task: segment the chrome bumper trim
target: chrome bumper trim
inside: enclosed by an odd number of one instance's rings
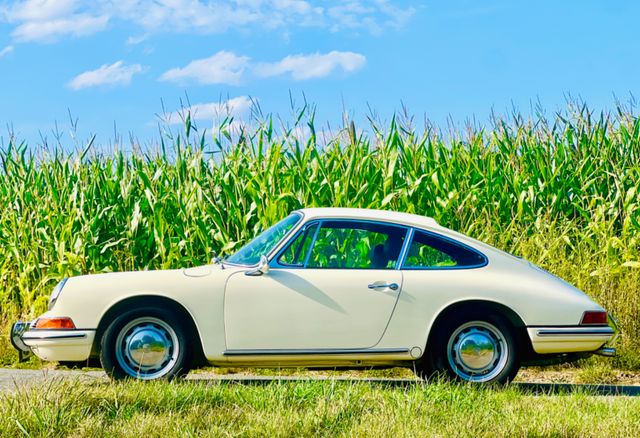
[[[12,325],[10,335],[10,339],[11,343],[15,349],[22,353],[27,353],[32,351],[23,341],[23,335],[30,327],[32,323],[28,322],[18,321]]]
[[[33,329],[34,325],[34,321],[28,322],[18,321],[11,326],[10,339],[11,343],[18,352],[20,363],[24,358],[24,353],[32,353],[32,347],[40,341],[47,341],[70,340],[88,338],[87,332],[93,330],[68,329],[70,330],[41,330]]]
[[[614,335],[612,339],[608,342],[608,346],[614,344],[620,335],[620,332],[618,322],[616,318],[610,313],[608,313],[608,320],[609,324],[614,331]]]
[[[592,327],[583,327],[585,328],[574,327],[563,329],[558,328],[548,329],[540,329],[535,333],[539,336],[605,336],[609,336],[614,335],[615,331],[613,328],[607,326],[598,328]]]
[[[23,340],[36,340],[59,339],[63,339],[84,338],[87,336],[86,333],[80,333],[58,334],[38,334],[37,331],[32,331],[25,333],[22,337]]]

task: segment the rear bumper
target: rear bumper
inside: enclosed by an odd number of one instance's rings
[[[564,326],[562,327],[528,327],[527,330],[535,352],[541,354],[585,352],[590,352],[610,356],[615,355],[615,349],[608,347],[604,348],[606,344],[613,340],[616,333],[616,328],[608,326],[574,326],[568,327]]]
[[[33,322],[24,322],[20,321],[13,324],[11,331],[11,343],[18,351],[27,352],[32,352],[41,359],[49,361],[83,361],[89,358],[95,335],[95,330],[82,330],[78,329],[68,330],[39,330],[33,329]]]

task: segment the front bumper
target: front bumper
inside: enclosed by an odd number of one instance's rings
[[[12,325],[10,338],[12,344],[20,353],[32,352],[41,359],[49,361],[83,361],[89,358],[95,335],[95,330],[82,330],[78,329],[64,330],[57,329],[53,330],[34,329],[34,322],[25,322],[19,321]]]
[[[23,342],[22,337],[25,332],[30,329],[31,323],[27,322],[18,321],[12,325],[10,333],[10,340],[14,348],[20,352],[27,353],[31,352],[31,349]]]

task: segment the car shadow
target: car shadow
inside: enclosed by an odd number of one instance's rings
[[[315,377],[295,376],[266,376],[239,374],[215,374],[208,372],[192,372],[183,379],[174,380],[171,384],[232,385],[259,386],[278,385],[285,385],[299,383],[311,383],[321,381],[337,382],[348,384],[367,384],[378,387],[385,388],[419,389],[432,384],[437,385],[442,381],[430,382],[416,378],[379,378],[333,377],[319,376]],[[59,370],[26,370],[0,369],[0,397],[3,390],[13,390],[17,387],[30,386],[52,381],[79,380],[85,384],[106,387],[113,383],[101,370],[81,371]],[[574,393],[596,396],[640,396],[640,386],[628,385],[584,384],[548,383],[514,382],[504,387],[496,386],[492,387],[498,390],[502,388],[514,388],[524,394],[537,396],[554,395],[566,395]],[[459,385],[471,388],[485,388],[487,387],[468,383]]]
[[[342,314],[346,314],[345,310],[342,306],[323,291],[307,280],[294,273],[283,270],[279,271],[274,270],[270,275],[270,279],[279,283],[293,294],[300,295]]]
[[[309,378],[290,376],[237,376],[233,375],[199,376],[197,374],[189,377],[188,381],[199,381],[205,383],[234,384],[250,386],[258,386],[265,385],[323,381],[327,380],[348,383],[365,383],[376,386],[392,388],[408,388],[429,385],[428,381],[416,379],[354,378]],[[640,386],[626,385],[586,384],[547,383],[514,382],[503,388],[514,388],[526,394],[542,396],[547,395],[565,395],[576,393],[597,396],[640,396]],[[469,386],[475,386],[475,384],[461,384]],[[493,386],[498,390],[501,386]]]
[[[546,395],[578,393],[583,393],[592,395],[607,396],[640,396],[640,386],[626,385],[587,384],[546,383],[513,382],[512,385],[528,393],[535,395]]]

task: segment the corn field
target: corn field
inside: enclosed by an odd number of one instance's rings
[[[528,259],[581,288],[618,316],[624,331],[623,344],[627,351],[640,353],[640,120],[631,111],[620,108],[609,114],[595,115],[585,107],[570,107],[550,119],[540,116],[526,119],[520,116],[495,121],[489,128],[470,128],[445,136],[433,128],[418,130],[396,117],[383,128],[372,121],[361,135],[352,123],[321,143],[311,114],[300,114],[296,126],[303,126],[307,136],[294,135],[293,129],[277,131],[270,118],[232,137],[222,125],[211,142],[194,130],[188,117],[182,135],[166,139],[154,151],[97,153],[89,148],[70,153],[51,148],[37,151],[12,139],[0,153],[0,319],[34,316],[45,309],[50,290],[62,277],[108,271],[171,268],[206,264],[213,256],[232,252],[262,229],[297,208],[317,206],[363,207],[396,210],[432,216],[440,223]]]

